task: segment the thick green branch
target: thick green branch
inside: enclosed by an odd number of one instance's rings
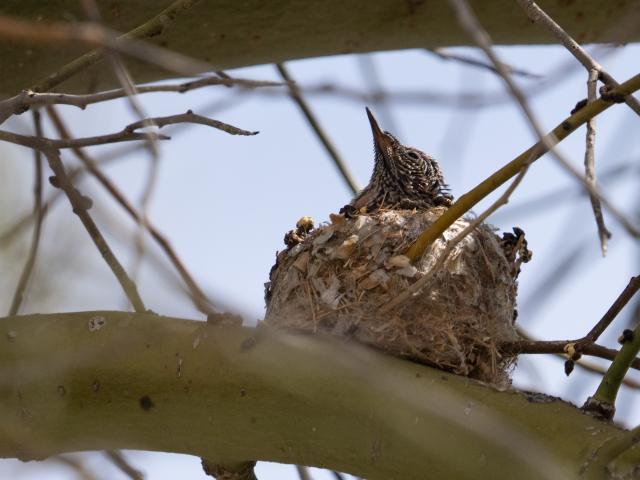
[[[549,145],[553,146],[561,141],[590,119],[601,113],[617,101],[640,89],[640,73],[628,80],[612,91],[612,95],[601,98],[582,107],[555,127],[546,137],[546,142],[541,140],[514,159],[457,200],[442,216],[420,235],[407,251],[406,255],[414,261],[421,257],[429,246],[451,225],[483,199],[517,174],[525,166],[543,156],[549,149]]]
[[[388,356],[334,339],[288,335],[261,328],[228,327],[151,315],[116,312],[87,312],[71,314],[35,315],[0,319],[0,457],[39,458],[68,451],[123,448],[186,453],[225,463],[254,459],[328,467],[372,479],[477,478],[577,478],[580,466],[607,440],[625,432],[585,415],[571,405],[543,395],[497,391],[473,381]]]

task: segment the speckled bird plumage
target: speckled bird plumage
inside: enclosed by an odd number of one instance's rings
[[[382,208],[399,209],[417,209],[422,210],[441,205],[449,206],[453,199],[444,180],[443,174],[438,163],[434,158],[415,148],[405,146],[396,139],[391,133],[381,130],[368,107],[367,112],[372,129],[374,140],[374,169],[369,184],[344,208],[345,212],[357,212],[364,208],[368,213]]]

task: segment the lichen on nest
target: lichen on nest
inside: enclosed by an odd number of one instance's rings
[[[441,269],[435,273],[424,289],[397,308],[381,314],[380,308],[430,271],[446,244],[469,224],[469,219],[459,219],[432,245],[421,259],[413,264],[402,254],[417,237],[442,214],[444,207],[437,207],[426,211],[390,210],[360,215],[353,218],[333,217],[334,222],[311,230],[308,221],[299,223],[298,233],[288,233],[289,248],[279,253],[267,286],[267,323],[278,328],[315,333],[320,332],[351,338],[389,353],[500,386],[509,384],[509,371],[516,357],[500,353],[499,342],[518,338],[513,326],[520,262],[528,260],[528,255],[520,256],[522,242],[521,231],[504,235],[502,242],[488,225],[480,225],[455,247]]]

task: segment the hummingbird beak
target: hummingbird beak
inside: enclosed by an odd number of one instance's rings
[[[389,151],[392,144],[391,139],[386,133],[381,130],[377,122],[370,109],[366,107],[367,114],[371,127],[376,147],[384,154],[388,154]]]

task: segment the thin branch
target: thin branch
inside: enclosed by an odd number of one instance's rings
[[[54,181],[57,186],[64,191],[75,213],[80,219],[92,240],[117,279],[136,312],[145,312],[146,308],[139,294],[135,283],[131,280],[111,249],[95,223],[88,212],[92,205],[92,200],[83,195],[74,187],[66,173],[58,152],[52,148],[47,146],[39,148],[47,159],[50,167],[55,176]]]
[[[640,290],[640,275],[638,276],[632,277],[627,285],[604,315],[594,327],[589,332],[584,338],[586,340],[590,342],[595,342],[609,325],[610,325],[620,312],[637,292]]]
[[[620,387],[629,368],[633,366],[638,360],[637,356],[640,351],[640,321],[634,331],[625,330],[621,338],[622,347],[602,379],[594,395],[588,398],[584,405],[583,409],[606,419],[612,419],[615,413],[615,401]],[[640,275],[631,278],[630,282],[604,316],[585,338],[596,339],[611,322],[620,311],[640,288]]]
[[[190,109],[186,113],[161,117],[154,117],[132,123],[125,127],[124,131],[131,132],[146,126],[146,122],[149,121],[156,125],[160,128],[169,125],[181,123],[188,123],[199,124],[212,127],[233,135],[251,136],[260,133],[257,131],[247,131],[219,121],[195,114]]]
[[[40,242],[42,226],[46,211],[42,203],[42,154],[39,150],[34,150],[34,186],[33,190],[34,196],[34,205],[32,217],[35,221],[32,239],[28,255],[15,291],[8,315],[13,316],[17,314],[23,301],[25,292],[34,267]],[[33,114],[36,136],[40,139],[43,135],[42,128],[41,117],[39,112],[35,111]]]
[[[140,201],[140,215],[142,219],[134,236],[135,254],[131,268],[131,278],[136,282],[145,251],[145,238],[144,234],[148,220],[148,208],[157,178],[159,159],[159,150],[156,142],[151,135],[147,135],[149,139],[147,145],[150,156],[149,160],[150,164],[149,172]],[[142,105],[139,101],[137,88],[119,53],[110,49],[105,49],[105,55],[126,95],[127,102],[133,112],[147,129],[156,126],[148,117]],[[102,25],[102,17],[98,6],[95,0],[81,0],[83,6],[89,20]],[[49,106],[49,111],[54,111],[53,107]]]
[[[276,64],[276,68],[281,76],[289,85],[289,92],[291,97],[298,106],[310,126],[318,138],[333,161],[343,179],[354,195],[361,189],[345,162],[341,158],[333,144],[326,133],[317,120],[298,90],[284,64]]]
[[[599,72],[599,78],[607,87],[614,88],[619,85],[613,77],[606,71],[558,24],[532,0],[517,0],[519,4],[533,22],[541,24],[549,30],[566,48],[588,71],[595,70]],[[635,112],[640,116],[640,102],[633,95],[629,94],[624,97],[625,103]]]
[[[606,369],[595,363],[586,360],[582,358],[574,361],[575,365],[584,370],[588,372],[596,374],[601,376],[606,373]],[[625,377],[622,382],[628,388],[636,390],[640,390],[640,382],[630,378]],[[555,354],[560,357],[566,359],[566,355],[560,354]]]
[[[199,286],[187,268],[181,260],[166,237],[149,221],[143,221],[142,214],[137,211],[133,205],[126,197],[97,166],[97,162],[82,149],[76,148],[71,150],[85,167],[129,215],[134,221],[144,227],[158,244],[178,272],[188,289],[189,294],[197,309],[206,314],[213,312],[213,303]],[[72,137],[59,115],[54,111],[49,113],[54,126],[61,138],[65,139]]]
[[[31,211],[15,221],[10,227],[0,234],[0,246],[6,245],[14,240],[20,232],[30,224],[32,220]],[[120,160],[142,148],[140,144],[136,145],[130,143],[120,147],[112,149],[107,153],[100,156],[96,163],[102,165],[116,160]],[[208,115],[217,111],[230,105],[230,101],[226,100],[221,102],[215,102],[209,107],[204,108]],[[60,198],[61,194],[61,190],[56,190],[44,201],[44,206],[49,210],[52,204]],[[82,167],[69,170],[68,177],[74,181],[78,175],[82,175],[87,172],[85,168]],[[182,123],[168,127],[172,133],[180,131],[185,128],[187,124]]]
[[[25,228],[29,226],[33,219],[32,213],[29,212],[17,220],[3,232],[0,235],[0,247],[4,247],[14,241],[17,237]],[[63,192],[56,188],[43,203],[43,208],[45,211],[45,217],[47,212],[49,212],[54,203],[63,196]],[[81,175],[86,174],[86,169],[82,167],[69,169],[68,176],[73,183]],[[107,157],[107,160],[114,160],[118,157]]]
[[[519,340],[502,342],[499,347],[502,352],[513,354],[566,354],[570,347],[574,347],[579,343],[581,339],[575,340],[562,340],[552,341],[530,340]],[[609,360],[614,360],[618,354],[618,350],[608,348],[594,343],[582,345],[579,352],[580,354],[593,356]],[[636,358],[631,364],[632,369],[640,370],[640,359]]]
[[[137,133],[125,130],[115,133],[83,138],[64,140],[51,139],[46,137],[40,138],[18,134],[12,132],[0,131],[0,140],[34,149],[42,150],[47,148],[52,149],[57,149],[76,148],[132,141],[148,140],[148,134],[144,133]],[[164,135],[151,133],[159,140],[168,140],[171,138]]]
[[[582,198],[587,193],[582,187],[574,188],[565,186],[561,186],[552,191],[535,196],[515,204],[507,211],[501,212],[500,216],[501,222],[508,218],[521,218],[526,215],[535,215],[546,214],[548,208],[556,207],[560,204]],[[601,183],[606,181],[617,182],[628,179],[640,173],[640,166],[635,158],[632,160],[619,163],[603,169],[599,176]]]
[[[116,450],[106,450],[104,453],[109,460],[121,470],[126,476],[132,480],[144,480],[145,477],[143,473],[132,466],[128,462],[120,451]]]
[[[79,95],[60,93],[39,93],[32,90],[24,90],[15,96],[0,102],[0,124],[13,115],[18,115],[23,113],[33,106],[54,105],[69,105],[84,109],[89,105],[126,97],[127,93],[124,88],[120,88],[91,94]],[[216,86],[220,85],[230,87],[235,86],[245,89],[250,89],[262,87],[284,86],[284,82],[259,81],[246,79],[222,78],[211,76],[176,84],[146,85],[136,85],[136,94],[167,92],[183,93],[209,86]]]
[[[313,480],[311,476],[308,468],[304,466],[297,465],[295,466],[299,479],[300,480]]]
[[[596,133],[595,126],[595,118],[590,118],[586,124],[585,156],[584,160],[585,168],[585,177],[586,181],[594,191],[596,187],[595,158],[595,137]],[[607,242],[611,235],[605,224],[600,199],[589,191],[589,196],[597,226],[600,242],[602,255],[605,256],[607,249]],[[598,77],[598,71],[592,68],[589,72],[587,84],[587,102],[590,103],[596,100],[597,94],[596,89]]]
[[[206,125],[234,135],[255,135],[260,132],[251,132],[211,119],[195,114],[191,110],[186,113],[161,117],[153,117],[129,124],[121,131],[110,134],[74,139],[61,140],[46,138],[39,138],[31,136],[27,136],[5,131],[0,131],[0,140],[36,149],[56,149],[77,148],[130,141],[148,140],[150,136],[157,140],[170,140],[168,136],[152,132],[138,133],[134,131],[144,127],[149,121],[160,127],[181,123],[190,123]]]
[[[463,64],[481,68],[490,71],[494,73],[498,73],[497,69],[491,64],[481,60],[455,52],[452,52],[444,48],[427,48],[426,51],[433,54],[443,60],[452,60]],[[539,80],[543,78],[543,75],[532,73],[528,71],[503,63],[504,66],[510,74]]]
[[[70,455],[57,455],[51,458],[53,460],[70,468],[75,472],[79,479],[84,480],[97,480],[97,477],[85,466],[83,462],[77,459]]]
[[[584,337],[573,340],[545,341],[533,340],[521,331],[522,340],[503,342],[499,348],[503,351],[513,353],[552,353],[569,354],[571,359],[577,360],[581,354],[591,355],[611,360],[615,359],[618,351],[601,346],[595,343],[601,335],[640,288],[640,275],[631,278],[628,284],[603,316],[596,324]],[[640,369],[640,359],[635,359],[631,364],[632,368]]]
[[[579,356],[574,351],[579,348],[579,343],[587,337],[583,337],[582,339],[574,341],[565,341],[564,346],[562,351],[555,352],[554,355],[565,360],[570,359],[580,368],[592,373],[598,374],[601,376],[606,373],[606,369],[597,364],[587,361],[583,358],[578,358]],[[518,327],[517,332],[523,341],[530,342],[537,342],[540,348],[546,348],[546,344],[551,343],[548,341],[543,341],[535,339],[521,328],[523,327]],[[640,382],[634,380],[629,378],[625,378],[622,383],[631,389],[640,389]],[[508,350],[516,347],[505,342],[501,348],[504,347],[503,351],[517,351],[515,350]],[[556,341],[550,341],[553,345],[552,348],[558,348]],[[548,352],[520,352],[523,353],[550,353]],[[568,345],[574,352],[570,356]],[[528,345],[533,349],[533,344]],[[602,350],[596,349],[595,351],[599,352]],[[597,358],[601,355],[595,355]]]
[[[397,296],[388,302],[379,307],[379,312],[384,314],[397,307],[403,304],[409,299],[415,296],[428,284],[443,265],[455,247],[468,235],[501,206],[507,204],[510,196],[520,183],[526,174],[533,157],[532,155],[530,162],[524,164],[522,168],[514,180],[501,196],[487,209],[480,215],[468,224],[458,235],[448,242],[429,272],[412,284]]]
[[[484,198],[515,175],[519,173],[522,167],[531,157],[533,162],[549,151],[547,143],[554,145],[560,142],[588,120],[607,109],[615,103],[610,97],[601,98],[578,110],[559,124],[545,138],[547,142],[539,141],[534,145],[461,197],[411,245],[406,254],[414,261],[420,257],[429,245],[443,233],[454,222]],[[637,74],[612,91],[616,95],[624,95],[640,89],[640,74]],[[627,222],[624,227],[635,236],[640,236],[640,232],[632,225]]]
[[[570,122],[572,116],[546,136],[531,111],[523,94],[511,78],[506,68],[493,51],[490,37],[479,23],[469,6],[466,0],[448,0],[454,10],[462,27],[474,40],[485,53],[505,82],[513,98],[517,101],[535,133],[540,139],[538,143],[483,182],[466,195],[462,197],[418,238],[409,248],[406,253],[412,261],[420,258],[428,246],[461,215],[467,211],[478,201],[521,170],[523,164],[531,163],[548,151],[552,152],[559,162],[563,166],[586,187],[590,194],[596,195],[633,237],[640,237],[640,231],[620,212],[594,187],[553,147],[575,129]],[[457,216],[451,213],[460,204],[464,203],[465,197],[475,193],[480,193],[479,198]],[[491,180],[507,171],[509,175],[497,182]],[[616,90],[614,95],[605,98],[610,100],[620,95],[622,91]],[[581,109],[596,105],[597,101]],[[640,75],[634,78],[640,84]],[[583,123],[589,118],[593,118],[594,114],[579,123]],[[489,190],[482,193],[477,190]]]

